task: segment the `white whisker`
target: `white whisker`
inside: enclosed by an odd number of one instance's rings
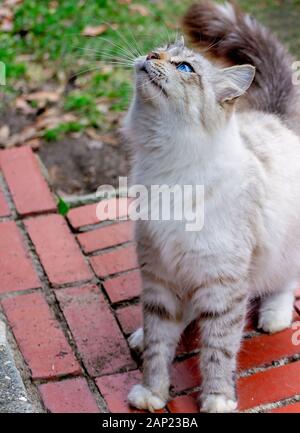
[[[134,57],[135,59],[136,55],[137,54],[138,54],[139,57],[139,53],[137,52],[138,53],[133,53],[135,52],[131,49],[135,47],[132,47],[121,33],[121,32],[114,28],[113,28],[111,24],[106,22],[105,24],[109,26],[112,30],[116,32],[126,45],[128,47],[129,51]]]

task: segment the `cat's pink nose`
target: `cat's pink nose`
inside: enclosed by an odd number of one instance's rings
[[[150,52],[147,57],[146,60],[149,60],[160,59],[160,55],[156,52]]]

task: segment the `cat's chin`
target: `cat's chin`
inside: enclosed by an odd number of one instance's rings
[[[167,92],[161,82],[152,74],[147,70],[145,63],[140,63],[136,68],[137,74],[136,89],[137,93],[141,95],[145,100],[149,100],[158,98],[162,96],[167,96]]]
[[[154,101],[163,98],[165,99],[168,95],[163,85],[159,82],[155,80],[151,77],[148,74],[144,73],[145,77],[143,77],[143,80],[139,80],[137,84],[137,93],[139,93],[145,101]]]

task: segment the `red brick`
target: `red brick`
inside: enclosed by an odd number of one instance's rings
[[[131,299],[139,296],[142,290],[142,281],[140,273],[138,270],[135,270],[123,275],[106,280],[103,284],[106,291],[112,303],[118,302]]]
[[[126,334],[130,334],[140,327],[142,326],[142,310],[141,305],[131,305],[117,310],[117,316],[123,331]]]
[[[4,150],[0,152],[0,165],[19,214],[24,215],[56,210],[56,205],[48,186],[41,172],[39,164],[30,147],[24,146],[23,147]]]
[[[200,376],[199,369],[198,365],[199,365],[199,356],[194,356],[190,358],[183,361],[174,363],[171,369],[171,383],[174,388],[175,392],[180,392],[199,386],[201,381]]]
[[[89,253],[106,248],[116,246],[133,240],[133,221],[127,221],[113,224],[90,231],[79,234],[77,237],[83,249],[87,253]]]
[[[3,192],[1,188],[0,189],[0,217],[5,217],[10,215],[10,210],[7,203]]]
[[[52,382],[40,385],[39,389],[45,406],[48,411],[54,413],[99,413],[99,410],[92,394],[88,387],[86,380],[83,378],[75,378],[56,382]]]
[[[91,257],[90,261],[93,268],[98,277],[103,278],[109,275],[133,269],[138,267],[138,265],[135,247],[134,245],[130,245],[130,246],[118,249],[110,252],[95,256]]]
[[[172,413],[198,413],[199,411],[199,407],[195,395],[186,395],[182,396],[179,396],[170,401],[167,406],[168,410]]]
[[[25,222],[27,230],[34,244],[43,266],[51,283],[57,285],[78,281],[87,280],[92,278],[92,273],[86,263],[78,245],[72,235],[63,217],[59,215],[47,215],[30,219]]]
[[[269,412],[276,413],[300,413],[300,402],[297,403],[293,404],[292,404],[282,407],[275,409]]]
[[[274,361],[287,356],[291,356],[300,353],[300,347],[293,344],[292,337],[295,331],[291,328],[272,335],[263,335],[244,340],[239,354],[238,361],[239,370],[243,370],[259,366],[265,364],[270,364]]]
[[[117,217],[120,218],[126,217],[128,214],[128,198],[123,198],[117,199],[113,198],[113,199],[103,201],[98,203],[82,206],[71,210],[68,214],[68,219],[73,228],[77,229],[84,226],[96,224],[100,222],[108,220],[113,219],[114,214],[110,211],[114,210],[114,206],[116,206],[117,212]],[[98,212],[96,211],[98,206]],[[110,209],[107,207],[109,205]],[[105,210],[110,210],[108,212]]]
[[[247,377],[240,378],[238,382],[239,410],[243,410],[258,406],[258,405],[270,403],[292,397],[300,393],[300,383],[299,379],[300,375],[300,361],[289,364],[277,368],[273,368]]]
[[[31,371],[33,379],[42,379],[53,378],[68,374],[78,374],[81,370],[79,365],[58,323],[51,312],[43,296],[39,293],[33,293],[5,299],[1,302],[23,356]]]
[[[187,327],[181,337],[179,344],[177,348],[177,354],[190,353],[200,348],[200,342],[199,327],[197,321],[194,321]]]
[[[34,269],[30,258],[25,246],[21,235],[18,228],[14,222],[10,221],[0,222],[0,289],[0,293],[10,292],[18,290],[23,290],[36,288],[40,286],[39,279]]]
[[[131,357],[129,349],[113,315],[110,310],[97,286],[90,285],[79,288],[72,288],[57,290],[56,295],[63,311],[85,365],[90,375],[95,376],[111,373],[123,368],[134,368],[135,364]]]
[[[127,397],[129,392],[133,385],[141,382],[141,372],[137,370],[130,372],[106,376],[101,377],[96,379],[96,383],[108,406],[109,411],[113,413],[136,413],[141,411],[130,407],[127,402]]]

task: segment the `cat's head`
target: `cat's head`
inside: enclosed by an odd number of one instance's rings
[[[173,116],[177,115],[182,119],[197,122],[207,127],[216,126],[216,122],[221,122],[228,117],[228,112],[232,111],[233,101],[245,93],[251,84],[255,74],[255,68],[249,64],[221,69],[214,66],[201,55],[185,47],[183,37],[174,43],[154,50],[147,55],[136,60],[135,66],[136,74],[136,95],[139,101],[139,105],[143,105]]]

